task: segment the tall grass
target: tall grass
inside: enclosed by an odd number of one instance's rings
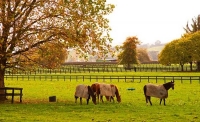
[[[118,86],[120,94],[122,98],[122,102],[120,103],[114,102],[116,103],[111,103],[104,100],[105,102],[94,105],[90,99],[89,105],[86,105],[86,101],[87,100],[83,99],[83,104],[80,106],[79,99],[77,104],[74,103],[74,94],[76,85],[81,84],[85,84],[90,85],[94,82],[86,81],[70,81],[65,81],[61,80],[57,81],[37,81],[32,80],[26,81],[19,81],[6,79],[5,85],[7,86],[24,87],[23,94],[23,104],[18,103],[18,97],[15,98],[15,103],[13,104],[10,103],[10,98],[6,103],[2,104],[0,102],[0,121],[6,122],[9,121],[29,121],[42,121],[40,122],[50,121],[73,122],[73,121],[82,122],[94,121],[95,122],[123,122],[142,121],[151,122],[160,121],[164,122],[173,121],[179,122],[186,121],[194,121],[192,122],[200,121],[200,115],[199,111],[200,107],[200,101],[199,97],[200,93],[200,86],[199,82],[192,82],[192,85],[188,82],[184,82],[183,85],[180,81],[175,81],[175,90],[169,90],[169,96],[166,100],[166,106],[162,105],[159,105],[159,99],[155,98],[152,98],[153,106],[146,105],[145,100],[143,93],[143,86],[148,82],[145,80],[140,83],[128,81],[126,82],[120,82],[113,80],[112,83]],[[49,102],[49,96],[56,96],[58,102]],[[159,80],[158,83],[159,85],[165,82],[163,80]],[[159,73],[153,74],[148,73],[148,75],[153,75],[159,75]],[[136,88],[132,91],[127,90],[129,88]],[[147,75],[144,71],[143,73],[137,75]],[[173,75],[180,75],[179,73],[174,73]],[[193,74],[184,74],[187,75],[195,75]],[[172,75],[170,73],[164,75]],[[105,82],[110,83],[110,82],[104,81]]]

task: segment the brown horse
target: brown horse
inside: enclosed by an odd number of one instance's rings
[[[116,96],[118,102],[121,102],[121,95],[120,97],[118,89],[115,85],[111,84],[99,83],[95,83],[91,85],[92,90],[96,93],[98,100],[98,104],[99,102],[99,97],[101,102],[102,101],[103,103],[103,96],[105,96],[108,102],[109,101],[113,100],[114,103],[114,97]]]
[[[76,87],[75,96],[74,94],[75,98],[75,103],[77,103],[77,98],[80,97],[80,104],[82,104],[82,98],[86,98],[87,102],[88,105],[90,97],[91,95],[92,99],[92,100],[95,105],[96,103],[96,96],[95,96],[93,91],[90,86],[84,85],[80,84],[82,85],[77,85]]]
[[[174,81],[172,81],[161,85],[157,85],[151,84],[150,83],[145,85],[143,89],[144,90],[144,94],[146,99],[146,104],[147,104],[149,100],[150,104],[151,105],[152,105],[151,98],[151,97],[155,97],[160,98],[160,106],[163,99],[164,101],[164,106],[165,104],[165,100],[168,96],[168,91],[170,88],[174,89]]]

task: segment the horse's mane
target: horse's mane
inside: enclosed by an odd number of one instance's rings
[[[172,82],[168,82],[162,85],[164,86],[166,90],[169,90],[170,89],[172,84],[174,84],[174,81],[170,81]]]
[[[92,92],[96,92],[96,84],[92,84],[91,87],[91,89],[94,91]]]

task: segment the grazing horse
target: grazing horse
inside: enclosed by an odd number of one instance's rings
[[[98,100],[98,104],[99,102],[99,96],[100,98],[100,99],[103,103],[103,96],[105,96],[108,102],[109,101],[113,100],[114,103],[114,97],[116,96],[118,102],[121,102],[121,95],[120,97],[118,89],[115,85],[111,84],[99,83],[95,83],[91,85],[92,90],[96,93]]]
[[[76,87],[75,96],[75,103],[77,103],[77,98],[80,97],[80,104],[82,104],[82,98],[86,98],[87,102],[88,105],[90,97],[91,95],[92,99],[92,100],[95,105],[96,103],[96,96],[95,96],[93,91],[90,86],[79,84],[81,85],[77,85]]]
[[[160,106],[163,98],[164,102],[164,106],[165,104],[165,98],[169,97],[168,96],[168,91],[170,88],[174,89],[174,81],[170,81],[172,82],[168,82],[166,83],[161,85],[157,85],[151,84],[150,83],[145,85],[143,89],[144,90],[144,94],[146,99],[146,104],[147,104],[149,100],[150,104],[151,105],[152,105],[151,98],[151,97],[155,97],[160,98]]]

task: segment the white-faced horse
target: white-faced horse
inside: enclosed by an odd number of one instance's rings
[[[150,84],[150,83],[145,85],[143,89],[144,90],[144,94],[146,99],[146,104],[147,104],[149,100],[150,104],[151,105],[152,105],[151,98],[151,97],[155,97],[160,98],[160,106],[163,98],[164,102],[164,106],[165,104],[165,100],[168,96],[168,91],[170,88],[174,89],[174,81],[170,81],[172,82],[168,82],[164,84],[160,85]]]

